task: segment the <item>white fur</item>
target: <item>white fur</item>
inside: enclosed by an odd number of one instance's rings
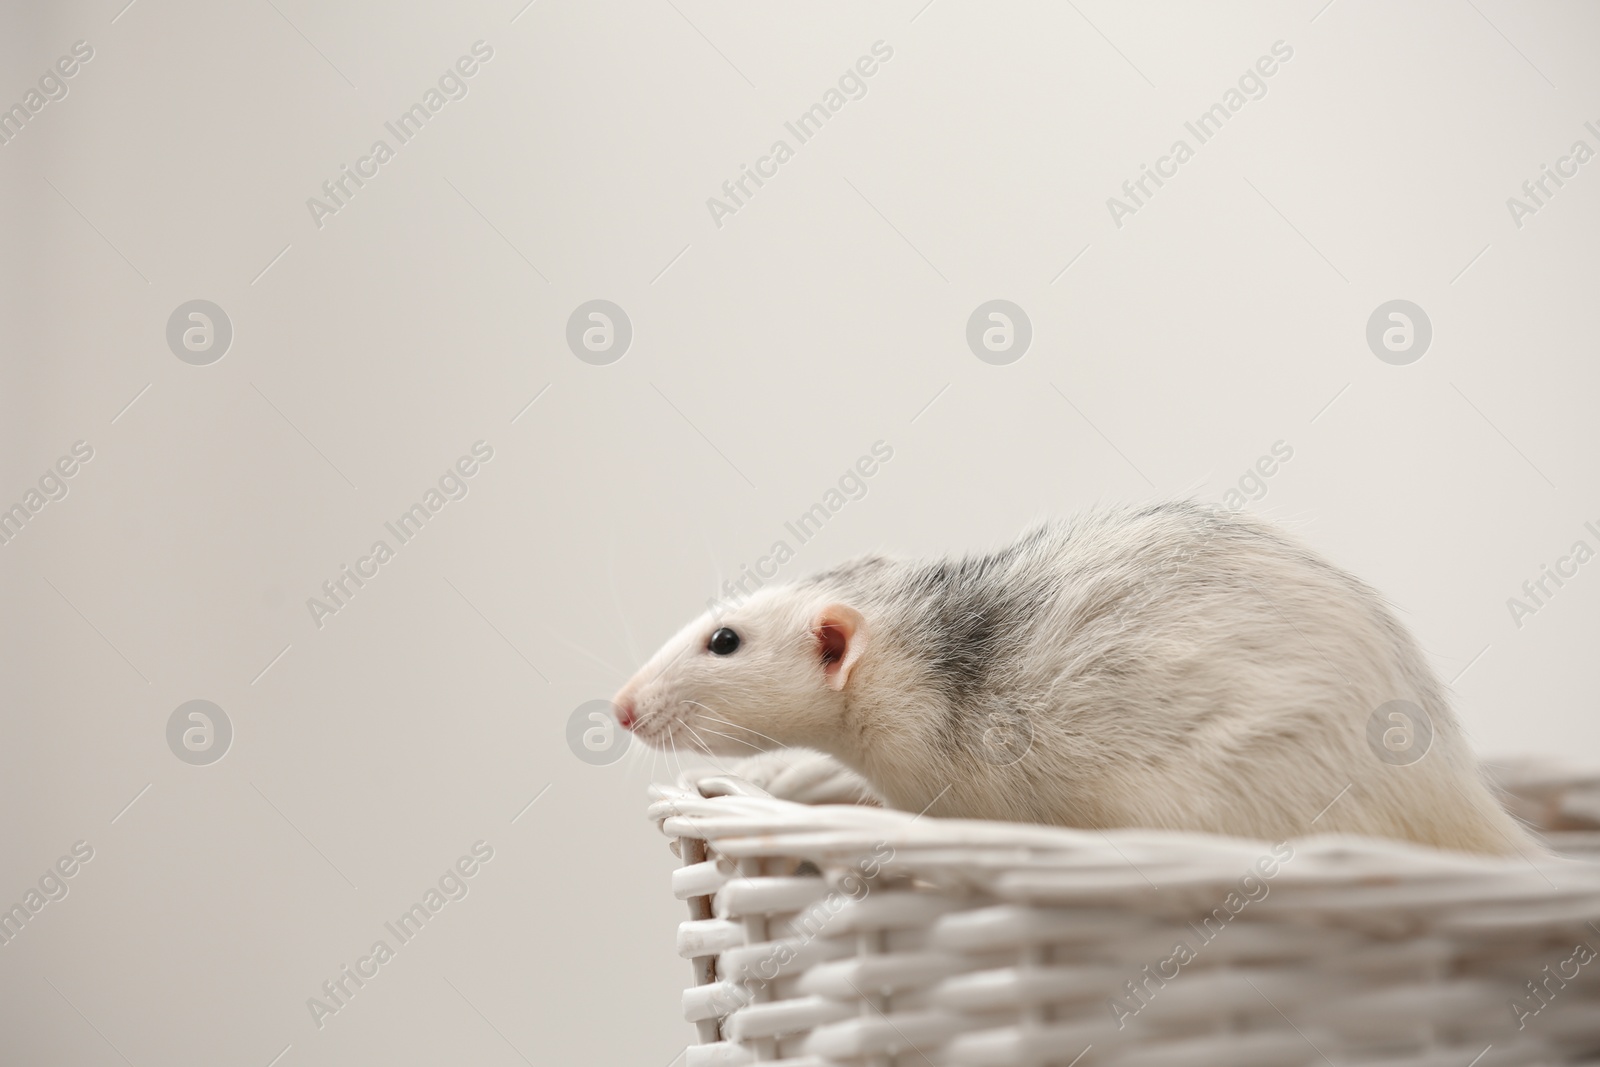
[[[1347,832],[1405,839],[1466,851],[1505,853],[1537,848],[1486,787],[1440,684],[1412,639],[1375,594],[1282,532],[1256,519],[1179,510],[1111,511],[1048,527],[1025,544],[998,578],[1047,575],[1052,599],[1015,634],[1016,661],[996,686],[992,703],[954,711],[929,681],[910,633],[916,607],[822,582],[766,587],[730,611],[698,618],[669,640],[616,696],[636,708],[638,736],[661,748],[672,742],[730,755],[794,745],[825,751],[864,777],[891,807],[934,814],[1103,828],[1132,826],[1203,831],[1275,840],[1315,832]],[[984,716],[995,708],[1022,708],[1034,734],[1027,754],[1009,767],[985,760],[971,747],[951,746],[948,716]],[[1425,757],[1405,767],[1383,761],[1367,742],[1368,719],[1378,706],[1395,699],[1414,701],[1431,717],[1435,737]],[[865,624],[853,635],[849,676],[835,689],[819,656],[813,624],[827,606],[841,602],[859,611]],[[726,624],[743,638],[738,652],[722,658],[705,650],[709,633]]]

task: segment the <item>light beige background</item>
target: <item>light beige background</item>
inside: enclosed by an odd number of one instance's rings
[[[14,103],[79,39],[95,56],[1,153],[4,331],[0,505],[10,507],[79,439],[95,456],[1,553],[4,741],[0,754],[0,903],[12,903],[79,839],[96,855],[0,954],[0,1060],[26,1065],[669,1064],[693,1034],[679,1016],[670,854],[643,817],[644,787],[668,762],[639,753],[593,768],[567,749],[567,717],[623,677],[879,438],[895,457],[784,571],[791,576],[871,548],[923,554],[992,545],[1040,515],[1188,492],[1214,501],[1280,439],[1295,451],[1251,509],[1281,519],[1390,596],[1422,638],[1482,752],[1591,754],[1600,738],[1600,562],[1590,562],[1519,629],[1506,602],[1600,520],[1595,338],[1600,162],[1591,162],[1519,229],[1505,202],[1600,120],[1600,13],[1585,3],[979,4],[956,0],[778,6],[683,1],[321,5],[300,0],[9,3],[0,32],[0,106]],[[319,1030],[305,1003],[480,838],[496,850],[470,887]],[[320,630],[305,604],[479,439],[495,459]],[[1280,39],[1294,57],[1138,214],[1116,228],[1105,203]],[[737,215],[715,226],[705,203],[881,39],[894,57]],[[480,39],[494,57],[338,214],[316,227],[305,204]],[[180,763],[164,739],[172,709],[197,697],[223,706],[236,729],[231,751],[210,767]],[[163,336],[172,309],[198,297],[224,307],[236,334],[224,359],[202,368],[175,359]],[[1363,338],[1372,309],[1396,297],[1417,302],[1433,321],[1433,346],[1409,367],[1380,363]],[[993,297],[1027,309],[1035,340],[1019,363],[989,367],[965,347],[967,315]],[[614,366],[582,364],[563,341],[568,314],[593,297],[625,307],[635,340]]]

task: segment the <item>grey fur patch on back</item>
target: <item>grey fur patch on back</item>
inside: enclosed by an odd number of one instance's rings
[[[902,595],[914,614],[910,634],[931,675],[930,679],[955,706],[965,706],[998,689],[997,677],[1020,651],[1020,645],[1047,596],[1050,583],[1046,571],[1017,566],[1028,546],[1018,542],[991,554],[945,560],[923,565],[907,575]]]
[[[947,751],[970,748],[988,723],[1056,713],[1053,699],[1043,702],[1028,669],[1066,647],[1075,633],[1098,632],[1105,647],[1091,659],[1077,663],[1072,678],[1119,684],[1151,668],[1127,635],[1129,626],[1150,625],[1178,607],[1219,595],[1254,595],[1248,572],[1238,573],[1238,549],[1248,544],[1243,559],[1261,558],[1259,553],[1304,558],[1303,549],[1267,523],[1189,501],[1172,501],[1149,506],[1108,508],[1033,526],[1008,544],[988,552],[930,560],[903,560],[874,555],[857,558],[801,581],[858,602],[867,615],[881,619],[901,654],[914,659],[937,707],[938,735]],[[1316,566],[1356,588],[1360,583],[1313,556]]]

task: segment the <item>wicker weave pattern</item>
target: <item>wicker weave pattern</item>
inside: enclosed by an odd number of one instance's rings
[[[1592,856],[1600,827],[1600,778],[1507,768],[1500,771],[1522,816],[1569,832],[1550,835],[1562,856],[1532,861],[1467,857],[1391,842],[1327,836],[1277,843],[1136,830],[1101,832],[934,818],[852,805],[810,805],[775,799],[737,779],[711,778],[683,787],[655,787],[651,813],[686,862],[673,876],[673,893],[691,905],[677,948],[695,967],[683,1008],[700,1033],[685,1067],[744,1064],[972,1067],[1167,1067],[1328,1064],[1440,1067],[1600,1063],[1600,864]]]

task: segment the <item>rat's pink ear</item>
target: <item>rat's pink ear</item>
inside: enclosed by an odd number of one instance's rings
[[[850,673],[865,647],[867,635],[864,617],[856,609],[841,603],[832,603],[819,612],[813,625],[813,633],[817,643],[817,652],[829,685],[835,690],[842,690],[846,684]]]

